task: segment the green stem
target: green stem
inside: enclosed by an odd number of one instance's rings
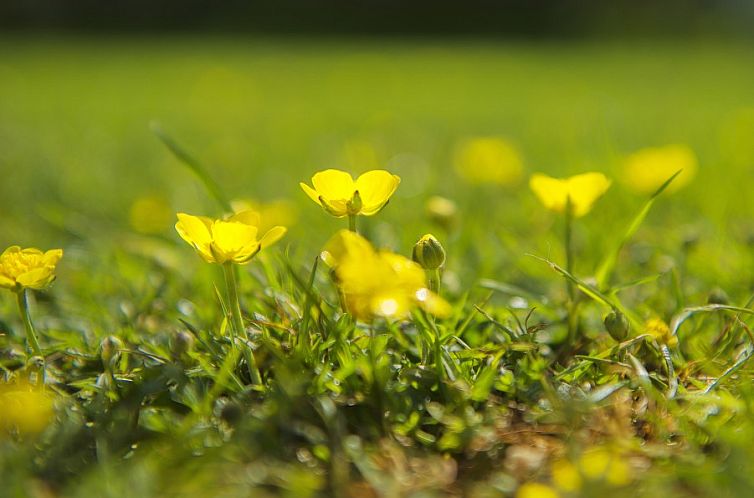
[[[427,270],[428,275],[428,279],[429,289],[430,290],[438,294],[440,293],[441,281],[441,277],[440,268],[433,270]]]
[[[566,269],[569,274],[573,274],[573,266],[574,260],[572,239],[573,211],[573,205],[569,196],[566,203],[565,222],[565,239]],[[578,323],[576,313],[576,298],[574,284],[568,279],[566,279],[567,292],[568,296],[568,344],[573,345],[575,341]]]
[[[25,328],[28,345],[35,356],[43,357],[41,349],[34,326],[31,319],[26,289],[22,289],[16,293],[19,312]]]
[[[356,215],[350,214],[348,216],[349,226],[349,230],[355,233],[357,232],[356,225]]]
[[[231,262],[225,262],[223,268],[227,291],[227,297],[231,312],[232,327],[235,331],[236,336],[247,340],[248,336],[244,327],[241,312],[235,268]],[[247,344],[244,353],[248,366],[250,376],[253,384],[258,385],[262,384],[261,377],[253,353]],[[233,348],[237,347],[233,339]]]

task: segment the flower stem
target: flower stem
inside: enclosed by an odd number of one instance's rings
[[[22,289],[16,293],[19,312],[25,327],[26,335],[29,348],[35,356],[43,357],[41,349],[34,326],[31,319],[26,289]]]
[[[350,214],[348,215],[349,225],[349,230],[355,233],[357,232],[356,223],[356,215]]]
[[[565,222],[565,229],[564,238],[566,261],[566,269],[569,274],[573,274],[573,259],[574,261],[572,238],[572,228],[574,215],[573,212],[573,205],[569,196],[566,203]],[[578,326],[577,307],[574,284],[567,278],[566,283],[568,299],[568,315],[567,319],[568,323],[568,344],[572,346],[576,339],[576,334]]]
[[[427,270],[429,290],[433,291],[434,293],[439,294],[441,285],[441,277],[440,268],[432,270]]]
[[[235,336],[247,340],[248,336],[244,327],[240,307],[240,303],[238,293],[238,288],[235,269],[232,263],[226,262],[223,267],[227,291],[227,297],[231,312],[232,327],[235,332]],[[261,377],[253,353],[247,345],[244,353],[247,361],[250,376],[253,384],[258,385],[262,384]],[[233,339],[233,348],[237,347]]]

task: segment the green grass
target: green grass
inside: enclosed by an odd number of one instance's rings
[[[751,386],[751,319],[746,312],[703,308],[713,290],[724,289],[731,305],[750,309],[754,280],[754,201],[748,192],[754,160],[754,47],[708,40],[546,43],[369,39],[147,38],[33,38],[7,35],[0,40],[0,244],[65,249],[54,287],[36,296],[33,311],[48,359],[50,388],[60,394],[56,422],[38,437],[0,437],[0,496],[213,496],[474,496],[512,496],[521,481],[549,482],[551,460],[598,443],[613,443],[631,463],[633,484],[608,491],[595,482],[574,496],[750,496],[754,398]],[[461,139],[482,135],[503,135],[521,150],[527,171],[564,175],[597,169],[616,179],[625,154],[646,146],[685,142],[698,154],[701,169],[692,185],[660,198],[621,254],[608,296],[642,320],[656,316],[670,322],[693,310],[677,332],[681,343],[669,351],[679,383],[677,396],[668,396],[670,376],[660,348],[641,339],[619,348],[601,326],[608,307],[580,293],[578,343],[563,344],[567,317],[565,278],[533,254],[563,265],[562,220],[542,208],[524,183],[512,188],[465,185],[452,170],[453,149]],[[339,312],[335,290],[323,267],[308,284],[315,257],[343,221],[329,217],[302,193],[297,183],[330,166],[359,172],[382,166],[402,176],[400,189],[382,214],[359,222],[372,242],[409,256],[414,240],[432,230],[448,251],[444,291],[455,312],[436,327],[419,315],[405,323],[377,325],[375,342],[367,349],[367,330]],[[149,129],[155,121],[199,160],[229,198],[291,199],[299,215],[283,242],[241,270],[241,300],[267,386],[264,392],[251,388],[242,364],[222,384],[215,382],[229,346],[216,289],[223,291],[220,269],[204,263],[174,234],[172,216],[154,235],[137,234],[128,222],[134,200],[157,195],[174,211],[220,215],[217,204],[198,178],[174,158]],[[574,224],[575,278],[588,281],[646,201],[616,182],[591,213]],[[0,366],[6,376],[27,376],[22,327],[11,293],[0,299]],[[433,225],[423,206],[434,193],[457,202],[460,222],[449,231]],[[108,336],[118,336],[123,346],[109,369],[100,360],[101,341]],[[175,355],[176,336],[188,330],[197,338],[190,354]],[[441,337],[444,370],[423,350]]]

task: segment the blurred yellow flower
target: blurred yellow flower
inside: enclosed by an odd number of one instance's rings
[[[285,234],[287,229],[281,226],[276,226],[268,230],[259,240],[260,215],[254,211],[246,210],[235,214],[226,219],[213,219],[202,216],[195,216],[183,213],[177,213],[178,221],[175,226],[179,235],[188,243],[193,246],[206,262],[222,264],[229,262],[240,264],[248,263],[258,252],[276,242]]]
[[[436,316],[448,316],[451,306],[443,299],[428,289],[424,270],[418,264],[400,255],[385,251],[378,251],[364,238],[350,231],[340,230],[328,243],[322,254],[322,259],[334,269],[337,282],[343,293],[348,311],[359,319],[367,321],[376,317],[397,318],[404,316],[417,306]]]
[[[170,225],[173,215],[173,211],[167,200],[160,196],[145,196],[137,199],[132,203],[129,214],[129,221],[131,226],[135,231],[146,234],[154,234],[164,232]]]
[[[479,137],[465,140],[457,146],[454,161],[455,170],[461,178],[471,183],[492,183],[502,185],[513,185],[518,183],[523,175],[523,164],[519,153],[514,146],[502,138],[488,137]]]
[[[281,226],[290,227],[296,224],[299,214],[297,208],[293,202],[285,199],[280,199],[262,203],[246,199],[237,199],[230,202],[234,213],[250,210],[255,211],[260,215],[260,224],[259,228],[260,232],[264,232],[276,226]]]
[[[680,170],[682,171],[667,188],[666,192],[673,192],[678,190],[689,183],[695,175],[698,168],[697,158],[693,150],[685,145],[678,144],[642,149],[628,156],[623,164],[622,180],[629,188],[640,194],[650,194],[654,192],[674,174]]]
[[[575,217],[581,217],[588,213],[594,204],[610,187],[611,182],[603,173],[591,172],[569,177],[565,179],[554,178],[543,174],[534,174],[530,180],[530,188],[546,208],[558,212],[564,212],[570,198],[572,212]]]
[[[518,489],[516,493],[516,498],[560,498],[560,494],[553,488],[544,484],[536,483],[523,483]]]
[[[43,252],[35,248],[29,248],[23,249],[18,246],[10,246],[0,256],[0,287],[16,291],[20,291],[27,288],[38,290],[45,288],[54,280],[56,266],[63,255],[62,249],[54,249]]]
[[[623,457],[617,452],[601,446],[597,446],[588,449],[581,454],[576,463],[563,459],[556,460],[552,465],[551,471],[552,475],[552,480],[556,487],[562,491],[572,493],[583,489],[585,482],[601,482],[613,487],[621,487],[631,483],[631,475],[630,468]]]
[[[439,196],[432,196],[427,201],[425,206],[426,212],[430,220],[447,230],[451,228],[457,221],[457,205],[453,200]]]
[[[44,430],[52,420],[54,414],[53,399],[50,393],[24,383],[12,384],[0,382],[0,426],[0,430],[10,431],[14,430],[21,434],[36,434]]]
[[[656,318],[651,318],[645,322],[645,331],[659,341],[670,346],[674,346],[678,344],[678,338],[674,335],[672,335],[669,326],[662,319]]]
[[[312,178],[313,188],[302,182],[300,186],[309,197],[324,208],[329,214],[338,217],[361,215],[370,216],[379,212],[387,203],[397,188],[400,182],[400,178],[384,170],[373,170],[360,175],[355,181],[348,172],[333,169],[329,169],[316,173]]]

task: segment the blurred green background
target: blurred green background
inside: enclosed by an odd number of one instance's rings
[[[639,148],[670,143],[687,143],[699,157],[700,170],[693,184],[663,202],[653,213],[657,245],[677,249],[690,231],[706,245],[701,272],[744,285],[737,248],[754,232],[751,197],[746,192],[754,165],[754,47],[743,40],[566,41],[552,42],[442,39],[172,36],[36,36],[7,34],[0,39],[0,149],[0,243],[44,246],[63,245],[69,241],[111,237],[113,231],[128,230],[132,203],[143,197],[156,198],[172,211],[215,213],[216,208],[197,179],[168,152],[149,129],[155,121],[203,162],[231,197],[267,201],[289,198],[298,207],[299,221],[285,240],[311,255],[343,221],[329,218],[307,199],[297,186],[318,170],[336,166],[356,173],[377,167],[390,169],[404,178],[394,200],[380,216],[365,221],[365,227],[384,243],[406,253],[418,235],[433,228],[424,214],[424,203],[434,193],[457,201],[462,225],[450,254],[462,255],[488,244],[496,262],[482,256],[478,273],[513,272],[506,254],[557,251],[560,236],[552,231],[552,216],[544,213],[524,182],[511,188],[465,185],[452,168],[453,151],[461,139],[478,136],[501,136],[519,148],[527,171],[566,174],[598,169],[615,178],[625,155]],[[643,201],[617,183],[585,223],[591,249],[611,244]],[[174,239],[171,216],[163,216],[161,234]],[[505,247],[512,234],[520,246]]]

